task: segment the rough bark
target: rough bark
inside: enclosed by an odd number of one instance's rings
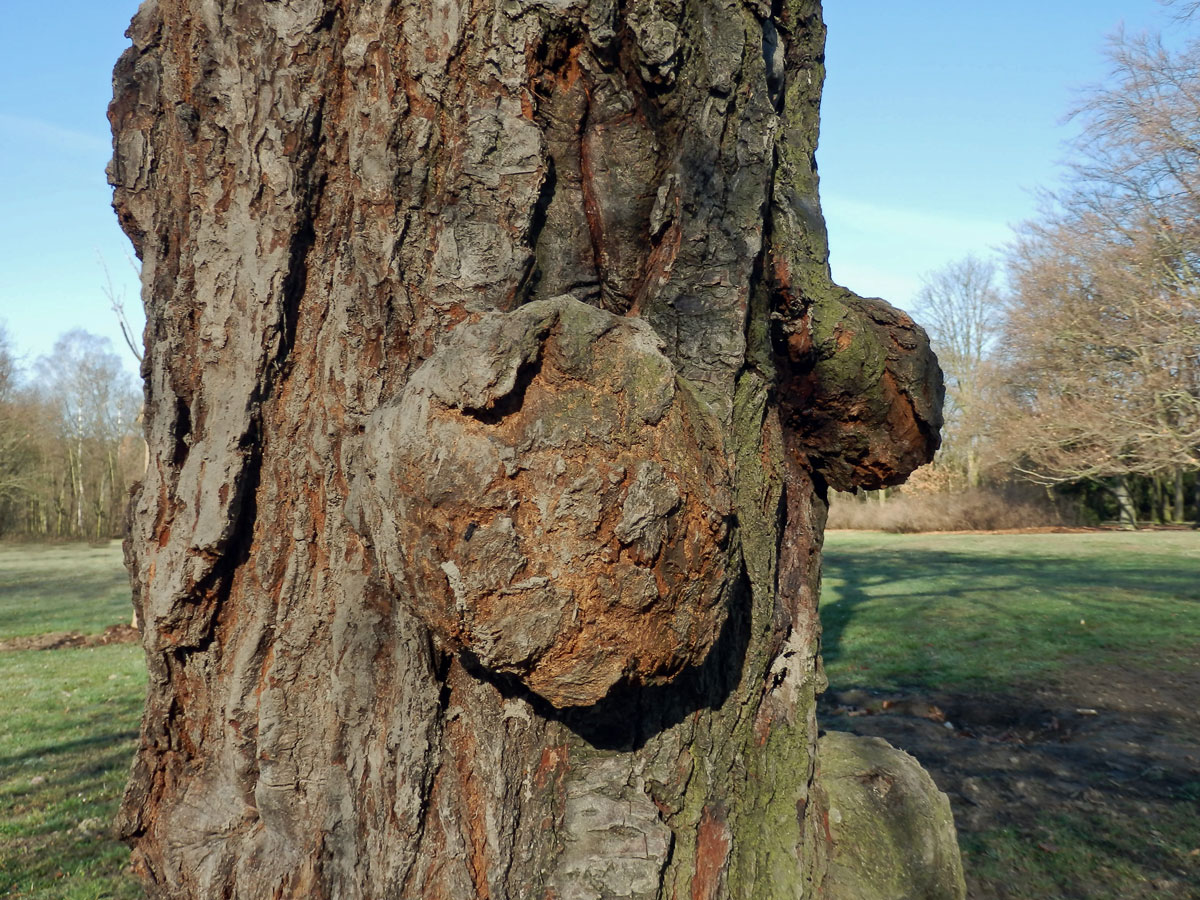
[[[815,895],[833,851],[814,779],[819,671],[817,601],[826,486],[896,484],[936,448],[941,380],[922,331],[881,301],[860,299],[830,283],[814,161],[824,34],[818,2],[789,0],[775,7],[717,0],[601,2],[147,0],[114,75],[114,205],[144,264],[147,473],[134,498],[128,552],[151,677],[141,741],[120,824],[151,896],[179,898],[790,897]]]

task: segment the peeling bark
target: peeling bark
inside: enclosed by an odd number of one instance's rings
[[[154,898],[811,897],[829,859],[813,782],[820,641],[816,610],[826,485],[896,483],[935,450],[941,382],[922,330],[880,301],[860,299],[830,283],[813,156],[823,67],[820,4],[637,0],[624,4],[406,0],[393,4],[324,0],[245,4],[221,0],[147,0],[114,75],[114,206],[143,263],[148,471],[134,498],[127,554],[151,677],[141,743],[120,819],[139,873]]]

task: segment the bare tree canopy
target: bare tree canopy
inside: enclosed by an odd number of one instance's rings
[[[144,468],[144,453],[137,420],[141,399],[133,377],[125,371],[107,340],[76,329],[61,336],[51,352],[22,374],[2,330],[0,334],[0,535],[39,538],[105,539],[122,535],[129,487]]]
[[[722,2],[546,3],[431,0],[243,4],[161,0],[142,5],[114,76],[114,206],[144,265],[149,470],[135,498],[129,553],[151,679],[141,743],[120,823],[151,896],[178,898],[589,898],[858,897],[873,878],[922,897],[962,897],[962,879],[946,801],[909,759],[850,739],[818,740],[814,698],[821,685],[816,605],[826,486],[896,484],[936,449],[942,385],[923,330],[884,302],[860,298],[830,283],[814,160],[825,35],[817,2],[795,0],[774,8]],[[907,786],[882,805],[867,785],[876,776]]]
[[[1013,293],[1005,343],[1016,404],[1001,415],[1015,425],[1008,432],[1009,451],[1025,473],[1045,483],[1200,468],[1200,188],[1200,40],[1172,53],[1156,37],[1117,35],[1112,45],[1113,81],[1088,93],[1076,112],[1082,126],[1069,184],[1039,222],[1027,224],[1012,249],[1009,277]]]
[[[29,432],[14,402],[17,383],[17,363],[6,328],[0,324],[0,504],[10,504],[19,498],[29,487],[32,479],[32,451]]]
[[[1175,8],[1177,17],[1182,20],[1190,19],[1200,8],[1200,0],[1159,0],[1165,6]]]
[[[961,470],[967,488],[978,487],[981,472],[980,455],[988,427],[990,356],[1000,336],[1003,317],[1002,303],[994,263],[969,255],[926,275],[916,298],[916,312],[925,324],[947,380],[945,421],[940,459]]]

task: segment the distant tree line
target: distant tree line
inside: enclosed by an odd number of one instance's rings
[[[935,465],[943,477],[926,481],[961,490],[1022,480],[1071,499],[1095,517],[1168,523],[1200,519],[1200,40],[1191,39],[1176,51],[1158,37],[1117,34],[1110,44],[1111,79],[1086,93],[1073,114],[1080,134],[1072,144],[1065,187],[1046,197],[1040,216],[1020,227],[998,266],[970,256],[928,276],[918,298],[917,316],[928,328],[948,378],[946,440]]]
[[[141,396],[136,379],[126,371],[107,340],[77,329],[62,335],[50,355],[39,359],[23,374],[6,333],[0,329],[0,537],[101,540],[121,536],[129,487],[144,472],[145,456],[139,420]]]

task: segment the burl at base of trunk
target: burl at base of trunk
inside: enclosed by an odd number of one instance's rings
[[[672,898],[961,897],[964,891],[944,802],[909,757],[833,734],[818,740],[820,553],[828,488],[896,484],[936,449],[942,381],[924,333],[899,311],[831,284],[814,164],[825,33],[816,0],[591,0],[290,0],[146,0],[114,75],[114,206],[144,265],[147,473],[133,499],[128,553],[150,676],[142,738],[119,824],[151,898],[451,898]]]

